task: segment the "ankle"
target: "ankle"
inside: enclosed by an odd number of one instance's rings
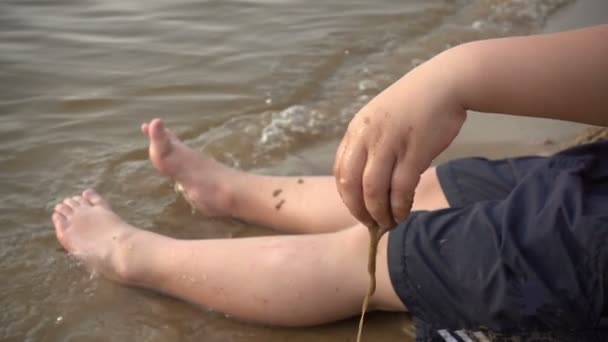
[[[111,265],[112,265],[116,281],[124,284],[135,285],[144,285],[151,276],[150,262],[154,262],[152,257],[156,240],[163,237],[153,233],[141,230],[133,230],[116,239],[116,247],[111,256]]]
[[[239,177],[238,172],[228,168],[219,172],[214,173],[221,176],[212,182],[203,181],[195,184],[181,184],[181,190],[178,186],[176,189],[183,194],[185,199],[194,207],[199,210],[205,215],[216,217],[221,217],[232,216],[238,201],[238,196],[239,192],[235,183],[235,179]]]
[[[215,204],[216,210],[224,216],[233,216],[236,210],[237,203],[238,191],[234,187],[232,182],[226,182],[218,186],[213,196]]]

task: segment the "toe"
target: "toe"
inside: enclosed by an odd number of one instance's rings
[[[54,211],[61,214],[66,218],[73,214],[73,211],[71,207],[62,203],[57,205],[56,205]]]
[[[149,125],[148,123],[144,123],[141,125],[141,129],[142,133],[146,135],[147,136],[149,136]]]
[[[54,225],[56,237],[65,250],[69,249],[67,236],[66,231],[69,225],[67,218],[62,214],[55,211],[52,216],[52,221]]]
[[[75,196],[71,198],[79,205],[77,206],[86,206],[90,205],[88,201],[86,200],[81,196]]]
[[[66,229],[68,224],[67,221],[66,217],[62,214],[58,212],[54,212],[52,215],[52,223],[53,221],[55,227],[58,232]]]
[[[148,129],[152,139],[155,140],[165,140],[166,138],[164,122],[159,119],[155,119],[150,122]]]
[[[80,207],[79,203],[73,198],[65,198],[63,202],[63,204],[68,206],[72,208],[71,209],[75,210],[76,208]]]
[[[84,191],[82,196],[90,203],[95,206],[96,205],[102,206],[106,208],[110,208],[109,207],[108,203],[94,190],[92,189],[88,189]]]
[[[151,141],[151,146],[154,152],[158,157],[162,158],[171,152],[171,141],[165,129],[164,124],[160,119],[154,119],[150,124],[148,128],[149,134]]]

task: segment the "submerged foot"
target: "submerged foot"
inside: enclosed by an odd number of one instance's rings
[[[149,152],[150,160],[154,166],[161,174],[171,178],[182,186],[188,201],[204,214],[212,216],[222,216],[227,214],[231,202],[229,193],[224,185],[227,184],[228,179],[235,171],[208,158],[190,148],[182,142],[169,130],[164,127],[164,123],[159,119],[155,119],[142,125],[142,132],[150,139]]]
[[[135,234],[140,231],[126,223],[112,211],[106,201],[93,190],[86,190],[82,195],[67,198],[61,203],[56,205],[52,217],[57,238],[61,244],[69,253],[85,263],[93,272],[98,272],[111,279],[122,282],[128,281],[124,256],[124,250],[129,247],[127,241]]]

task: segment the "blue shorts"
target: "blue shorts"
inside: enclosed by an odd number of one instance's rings
[[[417,324],[417,341],[483,341],[482,335],[493,341],[517,337],[521,340],[548,341],[608,341],[608,328],[603,317],[608,315],[608,224],[608,142],[600,142],[569,149],[549,157],[529,157],[495,160],[472,158],[457,160],[438,166],[437,175],[451,208],[435,211],[417,211],[390,233],[388,247],[388,263],[392,285]]]

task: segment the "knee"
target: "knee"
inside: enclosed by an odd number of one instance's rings
[[[349,288],[358,307],[366,294],[368,290],[370,275],[368,272],[368,263],[370,255],[370,239],[368,229],[362,225],[356,225],[356,226],[336,234],[341,234],[340,238],[335,245],[335,253],[341,253],[342,263],[343,267],[349,267]],[[376,254],[376,270],[375,274],[376,284],[376,290],[370,299],[369,305],[369,309],[374,310],[404,311],[405,307],[397,295],[390,279],[387,254],[388,234],[385,234],[381,239],[377,247]]]
[[[367,270],[368,260],[370,256],[370,237],[368,228],[361,224],[358,224],[348,229],[334,233],[334,236],[330,253],[337,256],[341,259],[339,264],[349,268],[349,272],[352,276],[360,281],[359,283],[367,284],[368,276]],[[387,234],[382,239],[376,251],[376,258],[377,262],[384,258],[383,252],[385,248],[382,248],[386,245],[385,241]]]
[[[349,279],[349,288],[356,296],[354,297],[362,299],[366,291],[368,276],[367,270],[370,241],[367,227],[361,224],[358,224],[350,228],[338,232],[332,233],[330,239],[331,241],[327,253],[331,255],[331,259],[339,266],[343,275]]]
[[[358,224],[350,228],[332,234],[334,234],[332,246],[333,252],[341,254],[350,260],[359,259],[367,259],[369,244],[369,235],[367,227],[361,224]]]

